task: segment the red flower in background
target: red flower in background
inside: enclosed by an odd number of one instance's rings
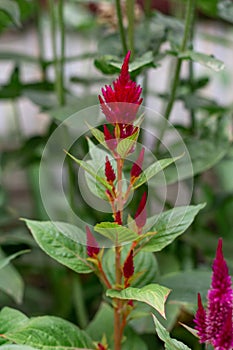
[[[102,110],[105,115],[108,122],[112,124],[123,124],[129,125],[135,120],[138,109],[143,100],[140,96],[142,91],[142,88],[130,79],[129,68],[130,50],[126,56],[123,63],[119,77],[113,82],[113,87],[110,85],[106,85],[105,88],[102,88],[102,93],[103,97],[99,95],[99,101],[100,101]],[[124,131],[129,134],[129,131]]]

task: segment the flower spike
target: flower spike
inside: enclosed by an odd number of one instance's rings
[[[99,246],[96,240],[92,234],[90,229],[87,225],[86,227],[86,231],[87,243],[87,255],[92,258],[98,255],[98,254],[100,250]]]
[[[139,177],[142,172],[142,165],[144,158],[145,148],[142,148],[142,149],[137,160],[136,161],[133,165],[131,169],[131,177],[130,182],[133,183]]]
[[[131,124],[135,120],[138,109],[143,100],[140,96],[142,91],[142,88],[130,79],[129,70],[130,50],[125,57],[121,70],[119,77],[113,82],[113,87],[110,85],[106,85],[102,89],[102,93],[103,97],[99,95],[99,99],[101,106],[102,110],[105,115],[108,122],[114,124]]]
[[[146,208],[147,194],[145,191],[143,194],[137,210],[135,216],[135,220],[136,224],[139,229],[143,228],[146,222],[147,216]]]
[[[131,250],[130,253],[125,261],[123,268],[123,273],[126,280],[127,280],[131,277],[132,277],[134,273],[134,269],[133,254],[133,250]]]
[[[198,298],[198,309],[194,320],[201,342],[212,344],[215,350],[231,350],[233,347],[233,326],[232,322],[233,312],[233,293],[231,279],[226,262],[223,256],[222,249],[222,239],[219,239],[216,255],[213,263],[212,270],[213,270],[211,287],[208,293],[208,304],[206,312],[203,307],[199,295]]]
[[[107,180],[109,184],[113,184],[114,180],[115,182],[116,176],[114,170],[112,167],[112,166],[107,156],[106,155],[105,168],[105,175]]]
[[[115,221],[114,219],[115,223],[117,223],[118,225],[122,225],[122,223],[121,212],[119,211],[118,210],[115,214]]]

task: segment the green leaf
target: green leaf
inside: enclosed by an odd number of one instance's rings
[[[225,66],[224,67],[224,63],[220,60],[215,58],[214,56],[205,54],[203,53],[193,51],[189,50],[191,51],[186,51],[180,54],[179,55],[180,58],[189,59],[190,59],[193,61],[200,63],[200,64],[212,69],[213,70],[217,72],[223,70]]]
[[[4,268],[4,267],[10,263],[10,261],[14,259],[23,254],[30,252],[30,250],[24,250],[20,251],[7,257],[3,258],[0,259],[0,269]]]
[[[147,284],[154,282],[158,276],[158,266],[157,261],[153,253],[144,252],[140,251],[134,258],[134,274],[138,278],[133,279],[131,285],[134,287],[142,287]],[[109,249],[105,254],[103,258],[103,268],[111,284],[115,284],[115,255],[112,249]],[[121,262],[123,266],[123,264],[130,248],[128,245],[122,247],[121,254]]]
[[[199,292],[203,296],[204,300],[207,294],[207,292],[210,286],[211,278],[211,274],[209,271],[195,270],[191,270],[189,271],[184,271],[176,273],[172,273],[167,275],[162,276],[159,280],[159,283],[161,283],[167,287],[172,289],[172,292],[169,297],[169,302],[181,304],[189,306],[194,313],[196,309],[197,299],[197,295]]]
[[[138,234],[124,226],[118,225],[117,223],[109,222],[103,222],[96,225],[95,224],[94,230],[102,235],[107,238],[108,238],[116,244],[120,244],[129,242],[137,239],[138,238]]]
[[[120,157],[124,159],[127,155],[134,145],[138,137],[140,129],[139,129],[130,136],[124,139],[123,139],[118,143],[117,148],[117,152],[120,156]]]
[[[142,242],[143,248],[144,251],[157,252],[161,250],[168,245],[174,241],[174,239],[181,235],[192,223],[195,217],[202,208],[204,208],[205,204],[200,204],[195,206],[191,206],[175,207],[175,208],[149,218],[148,219],[146,225],[145,230],[156,231],[158,233],[146,242]]]
[[[166,300],[171,290],[163,286],[156,284],[150,284],[140,289],[136,288],[130,287],[120,291],[118,290],[107,290],[106,293],[107,296],[112,298],[116,298],[126,300],[134,300],[146,303],[154,308],[164,317],[165,317],[165,312],[164,308]]]
[[[0,11],[4,11],[10,18],[15,25],[20,26],[20,10],[18,5],[16,1],[10,0],[0,0]]]
[[[76,158],[72,155],[70,153],[66,152],[68,156],[69,156],[78,164],[86,171],[95,179],[99,182],[106,187],[106,188],[111,190],[111,185],[109,185],[107,181],[103,178],[97,175],[96,172],[95,168],[94,168],[88,163],[84,161],[80,160]]]
[[[156,162],[151,165],[146,169],[135,183],[133,187],[135,189],[136,189],[145,183],[149,181],[150,177],[151,178],[167,167],[171,164],[175,162],[176,160],[180,159],[180,157],[177,157],[173,158],[169,158],[160,160]]]
[[[8,265],[1,269],[0,272],[0,290],[1,290],[12,298],[17,303],[21,303],[23,298],[24,286],[23,280],[15,268],[10,264],[8,264]],[[4,253],[0,250],[0,258],[4,259],[5,257]]]
[[[93,127],[88,124],[87,124],[90,130],[90,131],[92,134],[100,144],[105,144],[105,140],[104,133],[98,129]]]
[[[25,315],[21,312],[15,309],[7,307],[5,307],[1,310],[0,315],[0,326],[1,334],[11,331],[15,330],[21,326],[26,322],[29,320],[26,315]],[[4,339],[0,337],[0,345],[8,341]]]
[[[31,232],[34,238],[40,247],[50,256],[62,264],[79,273],[89,273],[93,271],[86,260],[87,257],[86,250],[86,246],[80,243],[83,243],[83,237],[85,237],[85,233],[79,228],[69,224],[61,222],[54,222],[44,221],[44,222],[29,220],[24,220],[27,226]],[[78,243],[75,242],[82,242]]]
[[[190,348],[181,342],[176,340],[176,339],[171,338],[168,331],[164,328],[154,315],[152,315],[153,317],[157,333],[159,337],[165,344],[165,349],[168,350],[191,350]]]
[[[24,345],[8,344],[3,345],[1,346],[1,350],[38,350],[35,348],[30,346]]]
[[[46,316],[41,317],[37,317],[30,320],[24,325],[19,329],[4,334],[4,337],[13,342],[17,344],[23,344],[34,347],[39,349],[48,350],[62,350],[69,349],[67,350],[89,349],[93,349],[94,347],[90,338],[86,333],[71,323],[58,317]]]

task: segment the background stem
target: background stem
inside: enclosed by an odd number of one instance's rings
[[[124,27],[123,24],[123,20],[121,6],[120,0],[115,0],[116,7],[118,20],[119,29],[121,41],[122,43],[122,47],[124,55],[126,55],[127,51],[128,51]]]
[[[126,7],[128,22],[128,39],[129,49],[131,52],[131,59],[133,59],[134,55],[134,18],[134,9],[135,1],[133,0],[127,0],[126,3]]]
[[[165,119],[166,120],[161,129],[161,131],[156,147],[156,153],[158,152],[166,129],[166,121],[168,121],[170,117],[174,104],[176,96],[176,92],[179,82],[180,73],[183,59],[182,57],[178,57],[176,62],[174,74],[171,86],[169,98],[166,108],[163,114]],[[179,53],[183,53],[187,48],[188,44],[188,41],[190,37],[191,28],[195,11],[195,6],[196,0],[188,0],[187,5],[186,11],[185,26],[183,38],[181,46]]]

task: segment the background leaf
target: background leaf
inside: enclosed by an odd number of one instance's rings
[[[0,0],[0,11],[3,11],[11,18],[12,22],[18,26],[20,26],[20,10],[18,5],[16,1],[12,0]]]

